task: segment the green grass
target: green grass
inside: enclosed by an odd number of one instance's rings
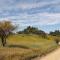
[[[46,47],[51,45],[55,45],[55,44],[54,40],[49,39],[45,38],[47,39],[41,37],[37,35],[31,35],[22,34],[18,35],[14,35],[10,36],[7,40],[8,44],[15,45],[19,45],[26,46],[30,48],[39,48],[44,47],[45,44]]]
[[[16,35],[12,35],[8,37],[7,42],[7,47],[1,47],[0,50],[0,58],[1,56],[0,60],[25,60],[23,59],[28,60],[30,59],[31,60],[31,58],[35,58],[33,57],[44,55],[49,52],[57,48],[57,44],[56,44],[51,36],[50,36],[47,38],[43,38],[37,35],[27,34],[29,35],[25,34],[20,34],[18,35],[17,33]],[[3,57],[4,57],[4,58],[3,59]]]

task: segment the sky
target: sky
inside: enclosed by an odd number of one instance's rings
[[[48,32],[56,30],[60,30],[60,0],[0,0],[0,21],[4,20],[8,20],[11,21],[17,25],[18,25],[19,29],[17,30],[22,30],[28,26],[31,26],[36,27],[46,32]]]

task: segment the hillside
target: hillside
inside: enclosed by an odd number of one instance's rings
[[[26,60],[24,59],[29,60],[30,58],[30,60],[35,57],[39,56],[44,55],[49,52],[55,49],[56,47],[57,49],[57,44],[53,41],[55,40],[51,40],[54,39],[50,37],[46,38],[41,37],[37,35],[27,34],[15,34],[17,35],[12,35],[8,37],[7,42],[7,43],[6,47],[1,47],[0,50],[0,60]]]

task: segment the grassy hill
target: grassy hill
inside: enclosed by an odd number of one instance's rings
[[[15,35],[10,35],[7,40],[7,46],[5,47],[1,47],[0,50],[0,60],[29,60],[30,59],[31,60],[31,58],[35,58],[33,57],[44,55],[49,52],[55,49],[56,47],[57,49],[57,45],[53,39],[53,37],[49,36],[48,38],[44,38],[40,36],[31,34],[17,34]]]

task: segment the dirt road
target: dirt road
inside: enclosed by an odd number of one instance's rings
[[[41,58],[39,57],[34,60],[60,60],[60,48],[51,53],[46,55],[47,56],[45,56]]]

